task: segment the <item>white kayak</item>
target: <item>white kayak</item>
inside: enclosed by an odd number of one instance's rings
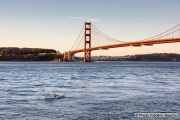
[[[44,99],[46,100],[55,99],[59,99],[65,97],[64,95],[59,95],[55,94],[57,95],[51,95],[49,94],[45,96]]]

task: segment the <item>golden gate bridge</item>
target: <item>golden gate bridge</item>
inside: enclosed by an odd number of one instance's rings
[[[91,62],[91,51],[108,49],[111,48],[125,47],[132,46],[150,46],[154,44],[172,43],[179,42],[180,42],[180,24],[179,24],[172,28],[162,33],[146,39],[137,41],[129,42],[117,40],[106,35],[99,30],[90,22],[85,22],[85,23],[80,32],[79,35],[76,40],[69,52],[65,52],[64,55],[64,60],[70,61],[74,61],[74,55],[77,53],[84,52],[84,62]]]

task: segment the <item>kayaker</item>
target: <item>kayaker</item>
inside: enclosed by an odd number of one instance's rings
[[[54,98],[55,97],[59,95],[56,93],[53,94]]]

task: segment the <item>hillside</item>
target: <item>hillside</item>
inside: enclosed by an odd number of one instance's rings
[[[148,54],[136,55],[120,56],[98,56],[92,57],[92,60],[97,61],[155,61],[170,62],[180,62],[180,54],[176,54],[170,53],[171,54],[163,53],[157,53],[153,54]]]
[[[49,49],[33,48],[25,48],[9,47],[1,47],[0,50],[0,61],[51,61],[62,58],[61,57],[60,53],[59,56],[56,51],[57,50]]]

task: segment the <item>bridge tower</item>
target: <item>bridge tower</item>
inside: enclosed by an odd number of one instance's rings
[[[91,51],[86,49],[91,48],[91,22],[85,22],[85,26],[84,37],[84,62],[91,62]]]

